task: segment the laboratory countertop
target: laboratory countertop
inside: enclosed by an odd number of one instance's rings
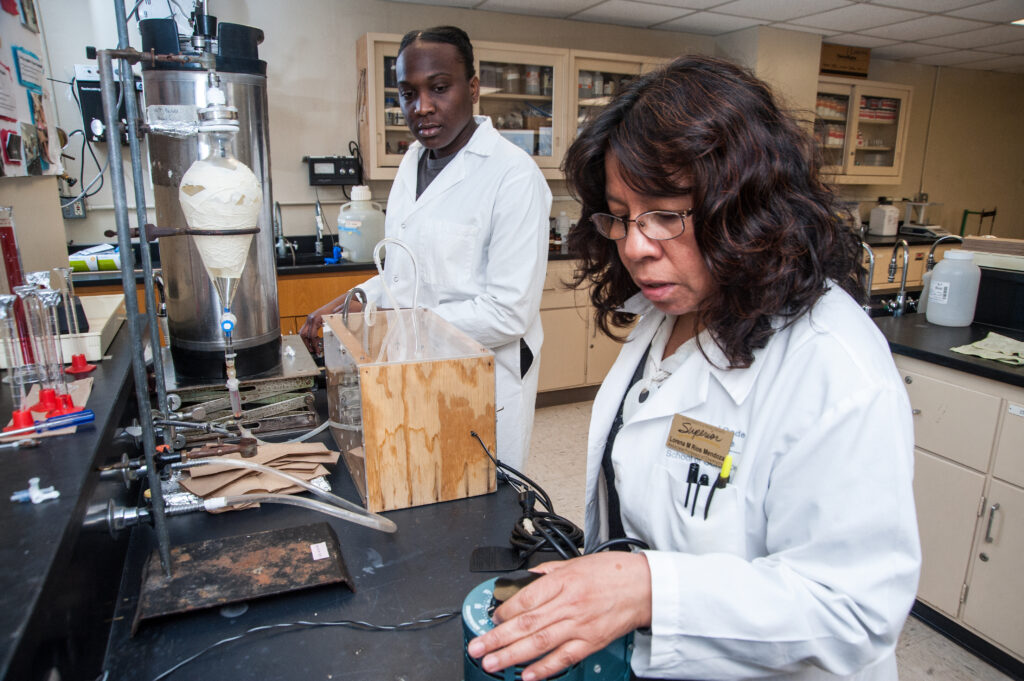
[[[88,404],[96,413],[96,422],[75,434],[50,438],[35,450],[0,451],[3,502],[9,506],[0,516],[0,657],[0,679],[45,678],[52,659],[93,679],[105,670],[110,679],[146,681],[218,641],[256,627],[301,621],[325,622],[356,620],[389,626],[452,611],[454,618],[416,631],[389,632],[303,625],[253,635],[219,648],[170,678],[462,678],[463,646],[459,612],[465,597],[474,587],[495,574],[470,572],[470,554],[479,546],[507,547],[514,522],[521,514],[517,494],[503,482],[493,494],[386,513],[399,526],[395,534],[384,534],[328,517],[354,586],[330,585],[249,601],[245,613],[229,617],[216,608],[143,621],[133,637],[130,632],[144,562],[154,548],[154,532],[146,525],[123,531],[113,539],[103,523],[87,529],[82,522],[91,509],[105,519],[106,499],[135,506],[138,486],[129,492],[119,478],[99,479],[95,467],[119,459],[123,440],[116,436],[134,412],[128,332],[122,327],[96,372]],[[236,536],[324,521],[324,516],[288,506],[265,505],[260,508],[211,515],[202,513],[167,518],[172,545]],[[56,486],[61,498],[36,505],[6,502],[11,493],[27,487],[29,477],[41,477],[41,486]],[[335,493],[354,501],[359,497],[344,465],[337,465],[329,479]],[[9,397],[0,396],[0,413],[10,413]],[[325,410],[322,391],[317,392],[318,409]],[[329,433],[318,436],[334,449]],[[136,455],[125,443],[123,452]]]
[[[113,541],[105,531],[91,534],[99,538],[104,548],[83,558],[82,523],[91,497],[102,484],[91,472],[99,456],[120,456],[114,437],[132,391],[125,389],[131,366],[127,329],[122,328],[111,344],[108,354],[91,374],[93,380],[87,406],[95,412],[95,423],[78,427],[74,434],[41,438],[42,443],[35,449],[0,451],[0,503],[7,504],[0,516],[0,625],[0,679],[31,678],[23,673],[39,649],[39,641],[51,640],[60,627],[79,624],[69,617],[67,622],[54,624],[52,620],[61,618],[56,605],[67,601],[69,564],[84,573],[89,566],[120,571],[120,561]],[[26,488],[30,477],[40,477],[40,487],[54,486],[61,497],[38,504],[8,502],[12,493]],[[6,419],[12,408],[7,386],[0,394],[0,411]],[[76,594],[87,601],[101,598],[98,588]],[[123,485],[117,481],[114,486],[123,490]],[[116,589],[116,573],[112,586]]]
[[[946,327],[929,323],[921,312],[895,317],[877,317],[874,321],[887,340],[892,352],[968,373],[1024,388],[1024,365],[1016,367],[995,361],[952,352],[950,348],[966,345],[985,338],[990,331],[1019,340],[1024,340],[1024,333],[976,323],[967,327]]]

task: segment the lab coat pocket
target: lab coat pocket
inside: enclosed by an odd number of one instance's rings
[[[731,483],[719,488],[703,485],[690,484],[690,493],[687,501],[686,469],[676,466],[665,466],[672,488],[671,527],[674,545],[672,549],[695,554],[720,553],[743,555],[745,550],[742,495],[738,487]],[[712,469],[705,465],[700,468],[713,481],[717,479],[718,469]],[[711,494],[711,504],[707,504]]]
[[[477,255],[476,240],[478,229],[475,224],[459,223],[448,220],[439,220],[433,227],[431,238],[424,243],[425,258],[421,265],[425,283],[429,284],[439,293],[465,293],[466,285],[471,282],[477,263]]]

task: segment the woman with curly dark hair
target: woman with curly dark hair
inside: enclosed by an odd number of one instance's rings
[[[743,69],[715,58],[685,57],[634,80],[584,128],[563,162],[569,184],[582,204],[582,217],[568,241],[582,262],[577,285],[588,284],[600,329],[613,336],[636,324],[594,402],[587,469],[586,538],[589,551],[609,539],[631,538],[651,547],[642,551],[597,553],[535,568],[545,574],[495,611],[498,627],[470,643],[469,651],[489,672],[534,660],[521,674],[524,681],[547,677],[633,632],[633,673],[642,678],[896,680],[894,646],[916,591],[920,559],[912,489],[913,437],[909,403],[883,338],[859,306],[863,279],[858,240],[842,223],[835,197],[821,181],[814,146],[796,122],[780,109],[767,86]]]

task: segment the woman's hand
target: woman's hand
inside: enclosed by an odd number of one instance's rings
[[[531,570],[546,574],[522,590],[495,611],[496,628],[470,642],[467,652],[474,658],[483,657],[482,666],[489,673],[495,673],[510,666],[527,662],[547,653],[545,657],[527,667],[522,674],[523,681],[546,678],[578,662],[634,629],[649,626],[651,617],[651,584],[649,567],[643,554],[609,551],[565,561],[548,562]]]
[[[307,315],[306,319],[299,331],[300,336],[310,353],[316,356],[322,355],[323,349],[321,334],[322,326],[322,317],[327,314],[340,313],[345,296],[342,295]],[[353,298],[349,307],[349,312],[359,312],[362,308],[361,303]]]

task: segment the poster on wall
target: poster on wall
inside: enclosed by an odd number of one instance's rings
[[[36,0],[0,0],[0,58],[0,156],[3,164],[2,173],[3,177],[30,175],[59,174],[63,172],[52,100],[51,85],[48,81],[41,39],[41,30]]]
[[[51,153],[49,141],[49,129],[47,123],[45,111],[43,104],[44,97],[44,93],[29,90],[28,94],[32,116],[32,122],[36,129],[39,151],[43,170],[48,169],[51,157]]]
[[[39,29],[36,11],[33,0],[18,0],[20,18],[23,25],[31,31],[35,33],[39,33]]]
[[[10,165],[20,165],[22,161],[21,144],[21,136],[14,130],[4,129],[0,131],[0,151],[2,151],[3,163]]]
[[[38,138],[37,131],[34,125],[27,123],[21,123],[21,132],[23,152],[26,174],[31,175],[41,175],[43,171]]]
[[[0,61],[0,119],[13,122],[17,120],[17,114],[16,87],[10,67]]]
[[[24,87],[40,90],[42,89],[44,68],[42,63],[38,56],[20,46],[14,46],[12,49],[17,73],[18,83]]]

